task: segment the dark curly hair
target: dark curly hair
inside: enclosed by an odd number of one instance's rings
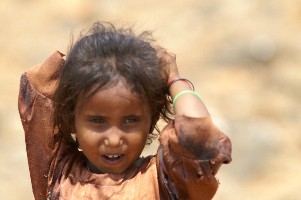
[[[172,114],[172,110],[166,96],[166,85],[168,77],[168,70],[167,63],[163,60],[158,58],[156,49],[151,45],[154,41],[150,32],[144,32],[139,35],[134,34],[132,28],[117,28],[111,23],[107,23],[96,22],[89,30],[84,33],[82,32],[79,39],[71,46],[67,55],[65,64],[60,74],[60,79],[54,95],[55,106],[54,123],[64,134],[70,134],[75,131],[75,109],[78,103],[92,95],[100,89],[117,83],[119,78],[123,77],[132,88],[132,90],[146,100],[149,104],[152,116],[152,122],[148,138],[147,144],[150,144],[157,135],[159,131],[157,123],[160,117],[166,121],[170,121]],[[157,133],[153,133],[154,129],[156,129]]]

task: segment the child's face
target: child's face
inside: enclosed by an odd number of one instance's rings
[[[92,96],[82,105],[77,107],[75,117],[75,124],[77,140],[83,152],[93,166],[104,173],[123,173],[127,168],[133,164],[140,155],[145,145],[151,124],[151,112],[148,103],[140,98],[137,94],[132,92],[127,84],[121,81],[119,81],[117,85],[98,91]]]

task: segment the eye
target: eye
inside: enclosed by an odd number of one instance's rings
[[[133,116],[128,116],[130,117],[126,117],[124,121],[125,124],[134,123],[139,121],[139,117]]]
[[[89,121],[93,123],[100,124],[104,124],[105,122],[105,120],[101,117],[92,117],[88,119],[90,120]]]

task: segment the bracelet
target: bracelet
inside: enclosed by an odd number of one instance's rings
[[[180,97],[184,94],[191,93],[189,94],[194,94],[196,96],[201,100],[201,98],[200,94],[199,94],[196,92],[192,90],[185,90],[177,94],[174,98],[172,102],[173,106],[174,106],[176,102],[179,98]]]
[[[167,83],[167,89],[168,93],[172,84],[178,81],[184,81],[190,86],[193,91],[195,90],[194,87],[193,83],[187,79],[183,78],[177,78],[173,79]]]

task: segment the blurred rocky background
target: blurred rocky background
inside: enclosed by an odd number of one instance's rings
[[[17,111],[17,99],[20,75],[23,71],[40,62],[56,50],[67,52],[71,32],[77,33],[83,28],[87,28],[96,20],[115,22],[120,25],[133,25],[138,33],[143,30],[153,30],[158,43],[177,55],[177,60],[182,75],[194,82],[197,89],[208,106],[215,123],[231,137],[233,144],[233,162],[223,167],[218,175],[220,186],[214,200],[301,200],[301,132],[301,109],[300,105],[301,97],[301,0],[251,0],[247,1],[233,0],[168,0],[164,1],[154,0],[84,0],[53,0],[49,1],[27,0],[1,0],[0,5],[0,45],[2,49],[0,56],[0,153],[0,200],[33,200],[27,164],[23,132]],[[146,152],[154,152],[153,147],[148,147]]]

